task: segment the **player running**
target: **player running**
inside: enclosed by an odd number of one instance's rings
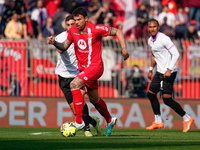
[[[80,72],[78,71],[77,60],[74,50],[74,44],[71,44],[71,45],[66,52],[65,50],[64,52],[57,49],[58,52],[57,53],[58,57],[57,64],[55,71],[55,72],[58,76],[59,80],[59,84],[60,88],[64,94],[65,97],[74,115],[75,115],[75,112],[73,103],[73,99],[72,94],[70,88],[70,83]],[[99,126],[99,118],[93,118],[89,116],[88,107],[86,103],[84,103],[83,110],[83,118],[85,125],[85,132],[84,132],[86,137],[90,137],[93,136],[90,130],[89,123],[96,129],[98,135],[101,135],[101,130]],[[62,42],[66,40],[67,38],[68,32],[72,25],[73,26],[75,24],[75,20],[74,20],[72,15],[70,15],[65,19],[66,27],[67,31],[65,31],[56,36],[55,39],[58,42]],[[81,89],[82,96],[83,95],[85,94],[85,91]]]
[[[152,108],[155,116],[155,120],[151,126],[147,127],[146,126],[146,130],[151,130],[163,128],[164,126],[163,122],[161,118],[160,105],[156,95],[160,90],[162,92],[162,96],[164,103],[170,107],[183,118],[184,123],[184,127],[183,132],[185,132],[189,131],[194,120],[192,117],[187,114],[177,102],[172,99],[173,85],[177,72],[176,64],[178,59],[180,55],[176,47],[169,37],[159,31],[160,27],[158,21],[155,19],[151,19],[148,23],[148,30],[151,36],[148,40],[148,43],[151,48],[152,51],[151,64],[147,78],[149,82],[151,82],[147,95],[151,103]],[[157,71],[152,80],[151,79],[152,75],[152,71],[153,69],[157,64]]]
[[[88,21],[87,11],[83,7],[79,7],[74,10],[72,14],[76,22],[76,26],[72,26],[68,34],[67,40],[62,43],[56,42],[53,36],[47,38],[47,43],[52,44],[57,48],[62,51],[66,51],[70,45],[74,42],[74,47],[78,62],[78,68],[81,73],[74,78],[70,84],[71,91],[73,96],[73,101],[76,114],[76,119],[75,123],[79,129],[85,126],[82,119],[83,113],[83,103],[84,101],[80,89],[86,86],[88,90],[88,94],[90,101],[105,119],[108,125],[106,133],[106,137],[110,135],[113,127],[117,121],[117,117],[111,117],[106,104],[99,96],[98,91],[98,80],[103,73],[104,68],[103,67],[103,62],[101,56],[102,51],[101,46],[102,36],[107,36],[109,35],[114,36],[116,35],[119,41],[122,48],[122,55],[125,61],[129,56],[126,48],[125,39],[121,30],[107,26],[103,25],[96,25],[89,22]]]

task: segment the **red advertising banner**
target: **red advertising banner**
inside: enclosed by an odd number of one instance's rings
[[[46,43],[37,41],[38,40],[31,40],[32,45],[33,43],[33,48],[31,57],[31,61],[32,67],[31,65],[32,71],[33,76],[42,77],[42,78],[57,79],[57,75],[55,74],[55,70],[56,66],[57,56],[56,51],[54,46],[52,49],[46,46],[49,46]]]
[[[182,65],[182,76],[185,77],[191,77],[200,78],[200,47],[197,45],[192,45],[191,42],[189,42],[185,41],[184,43],[184,47],[185,45],[186,50],[183,54]]]
[[[15,126],[22,127],[60,127],[64,122],[71,121],[75,121],[75,118],[65,99],[63,98],[49,98],[11,97],[0,97],[0,127],[11,127]],[[114,128],[144,128],[149,125],[154,121],[154,115],[152,110],[151,105],[148,99],[104,99],[110,112],[112,116],[119,118],[117,124]],[[183,129],[183,119],[170,108],[163,103],[163,101],[160,101],[161,110],[161,114],[165,127],[165,128],[176,129]],[[194,122],[191,129],[200,129],[200,101],[196,101],[190,100],[189,101],[183,100],[178,101],[185,111],[194,118]],[[100,118],[100,126],[104,129],[106,123],[104,118],[97,111],[92,104],[88,102],[89,111],[91,116]]]
[[[4,40],[0,40],[0,69],[1,67],[0,74],[0,85],[1,89],[0,90],[0,94],[1,96],[5,96],[9,94],[10,92],[8,91],[12,89],[10,88],[15,88],[15,86],[20,86],[20,88],[18,88],[18,91],[14,91],[14,95],[13,93],[10,95],[24,96],[26,95],[27,87],[27,63],[26,42],[24,41],[20,41]]]

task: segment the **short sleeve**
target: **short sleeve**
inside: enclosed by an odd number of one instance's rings
[[[96,25],[95,30],[97,35],[98,34],[100,36],[108,36],[110,32],[110,27],[109,26],[101,25]]]

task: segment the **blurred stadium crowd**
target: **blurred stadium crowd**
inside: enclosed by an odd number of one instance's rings
[[[65,23],[64,21],[67,15],[69,15],[73,10],[79,6],[83,6],[88,11],[89,21],[90,21],[96,24],[103,24],[123,29],[123,25],[125,17],[125,11],[120,7],[120,3],[126,2],[126,0],[0,0],[0,38],[17,39],[24,39],[37,38],[38,40],[42,40],[51,35],[56,35],[65,30]],[[134,41],[135,39],[144,38],[148,37],[147,26],[147,21],[152,18],[158,19],[161,27],[160,30],[172,38],[177,39],[185,38],[186,39],[190,39],[198,43],[200,35],[200,27],[199,23],[200,19],[200,0],[130,0],[134,1],[136,12],[135,16],[137,20],[134,27],[126,32],[125,35],[127,40]]]

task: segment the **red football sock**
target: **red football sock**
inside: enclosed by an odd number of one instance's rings
[[[83,97],[81,93],[80,89],[76,89],[71,91],[72,93],[73,98],[73,102],[75,110],[76,116],[76,123],[80,124],[82,123],[83,111],[83,101],[84,103]]]
[[[107,108],[107,106],[105,102],[100,98],[101,99],[97,100],[99,101],[93,104],[100,114],[104,117],[107,122],[107,123],[111,122],[112,117],[111,116]]]

